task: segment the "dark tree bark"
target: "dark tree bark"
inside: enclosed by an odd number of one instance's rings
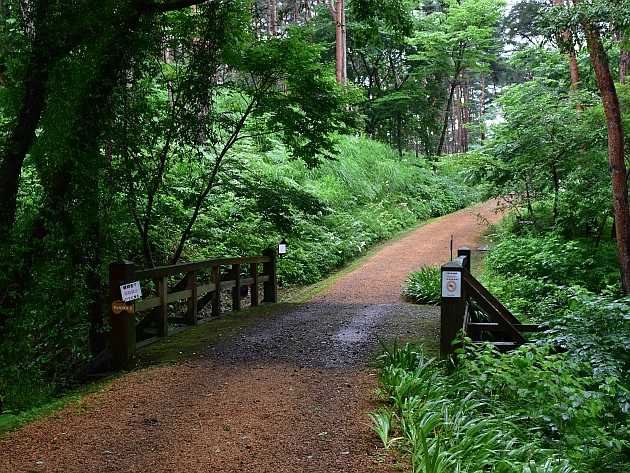
[[[278,32],[277,1],[275,0],[269,0],[268,7],[268,32],[270,36],[276,36]]]
[[[442,129],[436,155],[441,156],[442,154],[446,138],[448,127],[449,122],[450,114],[452,107],[454,95],[457,84],[456,80],[453,80],[450,85],[450,88],[446,106]]]
[[[7,141],[5,148],[4,156],[0,162],[0,243],[8,236],[11,231],[15,218],[17,199],[21,172],[24,160],[35,138],[35,131],[38,125],[44,108],[46,92],[47,70],[46,64],[33,59],[27,71],[24,97],[17,121]]]
[[[608,128],[608,152],[613,194],[613,205],[616,229],[617,250],[620,268],[622,288],[625,294],[630,294],[630,215],[628,199],[627,171],[624,159],[624,133],[619,102],[609,65],[608,57],[602,43],[600,35],[595,26],[585,21],[583,24],[591,61],[593,65],[598,86],[601,95]]]

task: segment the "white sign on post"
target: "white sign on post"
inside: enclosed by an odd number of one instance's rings
[[[128,302],[143,298],[142,297],[141,289],[139,281],[134,282],[120,286],[121,295],[124,302]]]
[[[461,298],[461,272],[457,271],[442,271],[442,297],[447,298]]]

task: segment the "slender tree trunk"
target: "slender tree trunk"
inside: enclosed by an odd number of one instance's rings
[[[479,111],[479,117],[480,137],[480,141],[482,145],[486,139],[485,132],[485,124],[484,120],[485,110],[486,90],[485,81],[485,75],[481,72],[480,79],[480,88]]]
[[[579,69],[575,50],[572,45],[569,54],[569,62],[571,85],[571,90],[577,90],[579,85],[580,78]]]
[[[445,109],[445,114],[442,129],[436,155],[441,157],[444,146],[449,122],[450,111],[452,107],[455,89],[457,85],[457,77],[451,83],[448,97],[447,102]]]
[[[331,14],[336,25],[336,76],[338,84],[345,84],[347,80],[346,49],[346,36],[345,9],[344,0],[330,0],[329,7]]]
[[[630,214],[628,200],[627,172],[624,159],[624,133],[619,102],[609,65],[608,58],[598,31],[590,24],[584,21],[583,25],[589,50],[591,61],[593,65],[598,86],[601,95],[607,123],[608,133],[608,149],[609,165],[612,177],[613,202],[616,230],[617,248],[620,267],[622,288],[625,294],[630,293]]]
[[[270,36],[276,36],[278,32],[277,29],[278,25],[277,12],[277,0],[269,0],[268,9],[268,31]]]
[[[5,146],[4,155],[0,160],[0,243],[8,236],[11,231],[15,218],[18,191],[22,167],[26,156],[35,138],[35,132],[38,126],[45,105],[46,91],[46,84],[48,77],[48,65],[45,58],[34,55],[27,69],[25,88],[20,111],[16,122]]]
[[[622,85],[626,83],[626,78],[628,71],[628,67],[630,63],[630,52],[622,48],[620,53],[619,70],[619,81]]]
[[[558,205],[560,185],[559,184],[559,178],[556,163],[552,162],[551,164],[552,176],[554,188],[553,214],[553,222],[555,226],[557,220],[558,214]]]
[[[567,55],[569,64],[571,90],[577,90],[580,78],[576,52],[573,44],[571,31],[566,30],[561,30],[558,40],[560,50],[564,49]],[[565,0],[553,0],[554,5],[559,6],[565,5]]]

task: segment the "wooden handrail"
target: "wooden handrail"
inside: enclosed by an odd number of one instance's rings
[[[133,262],[126,261],[110,264],[110,316],[112,329],[111,338],[111,349],[115,368],[123,368],[132,364],[137,346],[137,332],[141,333],[144,328],[157,323],[158,337],[168,336],[169,326],[169,304],[179,301],[186,301],[187,305],[184,320],[189,325],[196,325],[199,311],[208,303],[212,303],[212,316],[220,316],[222,302],[221,293],[222,289],[231,289],[232,311],[241,310],[241,289],[251,286],[251,306],[259,305],[258,289],[261,282],[264,294],[263,302],[272,303],[277,302],[277,256],[275,250],[268,250],[261,256],[233,258],[219,258],[137,270]],[[157,281],[157,295],[143,294],[144,298],[125,305],[121,300],[120,285],[144,280]],[[184,278],[173,287],[169,288],[169,277],[183,273]],[[228,279],[221,278],[221,266],[231,266]],[[136,322],[135,312],[148,311],[140,321]],[[245,264],[252,277],[244,277],[241,272]],[[263,264],[263,271],[259,273],[258,264]],[[209,270],[207,275],[203,270]]]
[[[244,264],[265,263],[271,262],[272,258],[269,256],[257,256],[253,257],[209,259],[195,262],[181,263],[173,265],[162,266],[140,270],[136,271],[135,275],[138,280],[157,279],[166,276],[171,276],[177,274],[186,273],[224,265]]]
[[[454,347],[452,342],[463,329],[464,334],[478,341],[482,340],[482,331],[493,333],[494,344],[498,349],[505,350],[513,348],[527,342],[522,333],[541,331],[545,328],[530,324],[523,324],[494,296],[470,273],[470,263],[471,251],[467,248],[461,248],[458,252],[458,257],[442,266],[442,273],[450,273],[444,281],[450,286],[454,284],[454,289],[444,293],[442,298],[441,313],[441,326],[440,347],[441,355],[445,357],[453,353]],[[489,318],[490,322],[483,322],[476,319],[472,304],[473,301]]]

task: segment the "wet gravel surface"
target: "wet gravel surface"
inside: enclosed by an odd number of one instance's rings
[[[457,246],[474,243],[488,221],[498,221],[492,201],[434,221],[383,247],[355,270],[339,278],[331,287],[307,304],[289,307],[211,346],[201,347],[193,358],[171,365],[139,370],[116,379],[99,392],[0,439],[0,473],[110,473],[161,472],[188,473],[391,472],[400,461],[384,453],[376,435],[371,431],[367,413],[378,407],[377,372],[372,363],[382,341],[420,339],[429,344],[437,342],[439,310],[433,307],[412,306],[400,300],[400,287],[411,269],[447,261],[449,236],[453,233]],[[210,321],[203,330],[212,329]]]
[[[210,350],[214,357],[223,362],[279,362],[292,363],[300,367],[335,368],[359,368],[372,362],[380,344],[419,338],[437,339],[439,332],[438,320],[439,310],[435,307],[406,304],[348,304],[328,303],[322,302],[303,304],[291,311],[251,328],[237,337]]]

